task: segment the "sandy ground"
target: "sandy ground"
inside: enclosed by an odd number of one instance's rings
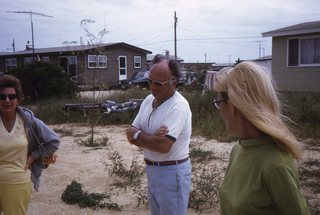
[[[113,151],[118,151],[125,162],[131,162],[135,154],[137,160],[142,163],[143,158],[142,151],[131,145],[127,142],[125,135],[125,126],[114,126],[98,127],[94,129],[103,136],[109,138],[107,146],[94,149],[80,145],[76,141],[77,138],[83,138],[83,135],[88,131],[88,127],[71,125],[62,125],[53,127],[61,135],[61,145],[57,153],[59,157],[57,163],[51,165],[42,173],[40,191],[33,191],[27,215],[87,215],[91,214],[100,215],[104,214],[117,215],[123,214],[134,215],[142,215],[149,214],[149,210],[144,206],[137,207],[137,199],[127,190],[119,190],[112,196],[111,200],[124,208],[120,211],[97,208],[98,209],[85,208],[81,208],[77,205],[68,205],[62,201],[61,196],[66,187],[74,180],[82,184],[83,191],[100,193],[110,191],[114,179],[109,175],[105,165],[110,162],[108,155]],[[224,157],[220,160],[222,169],[226,167],[229,154],[232,144],[228,143],[220,143],[213,140],[206,140],[200,137],[193,137],[192,142],[200,145],[208,150],[212,150],[215,154],[219,154]],[[218,209],[211,209],[207,211],[197,212],[193,209],[188,209],[188,214],[219,214]],[[306,156],[311,157],[308,153]]]

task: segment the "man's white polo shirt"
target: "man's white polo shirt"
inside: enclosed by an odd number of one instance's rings
[[[147,96],[142,103],[138,114],[132,124],[135,127],[142,130],[145,133],[153,135],[161,126],[168,126],[168,134],[170,138],[175,140],[175,141],[169,153],[163,154],[149,150],[144,148],[144,154],[145,158],[153,161],[157,161],[180,160],[188,157],[189,153],[189,146],[192,129],[191,124],[192,124],[191,115],[192,117],[191,111],[189,105],[187,101],[180,93],[176,91],[173,95],[159,106],[153,110],[152,104],[154,100],[154,96],[152,95]]]

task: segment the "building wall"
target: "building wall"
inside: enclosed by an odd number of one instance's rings
[[[108,46],[105,48],[98,51],[94,50],[76,51],[65,52],[59,53],[60,52],[50,53],[36,54],[36,56],[43,57],[49,57],[49,62],[59,64],[59,57],[73,56],[77,56],[77,66],[79,76],[78,80],[78,84],[83,85],[96,85],[113,86],[118,84],[119,78],[118,60],[118,56],[127,56],[127,77],[130,78],[134,72],[139,71],[147,71],[147,53],[137,50],[133,48],[129,48],[125,46],[119,45],[115,45],[113,46]],[[87,61],[89,55],[97,55],[100,54],[107,55],[107,68],[88,68]],[[7,58],[17,58],[17,65],[24,65],[24,57],[32,57],[32,55],[13,55],[13,54],[9,56],[0,56],[0,72],[6,73],[5,60]],[[134,68],[134,56],[141,56],[141,68]]]
[[[300,67],[302,66],[294,67],[287,67],[287,39],[293,37],[291,36],[289,37],[273,37],[272,42],[272,73],[277,85],[280,91],[299,92],[320,92],[320,66]],[[301,36],[300,34],[296,36]]]
[[[80,66],[80,71],[85,71],[81,74],[84,78],[83,84],[91,85],[94,79],[94,84],[117,85],[119,80],[119,76],[118,59],[119,56],[126,56],[127,62],[127,78],[130,78],[134,72],[139,71],[147,71],[147,64],[146,53],[140,52],[120,46],[115,46],[98,53],[101,54],[107,55],[107,68],[103,68],[89,69],[85,62],[82,61]],[[134,56],[141,56],[141,68],[134,68]],[[87,56],[95,53],[86,52],[86,60]]]
[[[181,68],[181,70],[185,70],[195,72],[201,72],[211,70],[212,68],[213,63],[188,63],[182,62],[181,64],[180,62]]]

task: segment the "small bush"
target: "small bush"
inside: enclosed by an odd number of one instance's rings
[[[108,171],[110,176],[116,176],[116,182],[112,184],[114,185],[114,186],[122,188],[126,190],[128,186],[133,187],[137,186],[141,184],[141,178],[144,174],[144,166],[138,162],[139,158],[138,160],[135,154],[128,169],[125,167],[128,165],[125,165],[121,155],[116,151],[113,152],[109,154],[109,159],[110,159],[112,163],[111,165],[107,165],[106,168]]]
[[[59,133],[61,137],[66,136],[72,136],[73,134],[73,133],[72,129],[68,128],[67,129],[64,125],[64,127],[60,129],[56,128],[52,129],[57,133]]]
[[[139,207],[141,205],[145,205],[146,208],[148,205],[147,188],[148,187],[142,187],[143,183],[141,183],[137,185],[138,186],[133,187],[133,194],[135,197],[137,201],[137,206],[135,207]]]
[[[222,182],[222,177],[220,171],[215,170],[219,168],[214,167],[216,166],[210,167],[204,166],[206,167],[199,168],[193,173],[192,184],[192,189],[190,193],[189,200],[189,207],[201,212],[204,209],[212,208],[218,201],[219,189],[220,185]]]
[[[109,138],[107,137],[101,137],[89,136],[89,137],[82,139],[77,139],[76,141],[79,145],[83,145],[89,147],[93,147],[106,146],[110,144],[108,144]]]
[[[82,189],[82,185],[76,181],[72,181],[70,185],[67,186],[61,197],[64,202],[68,204],[78,204],[81,208],[88,207],[92,208],[96,207],[112,209],[117,210],[121,210],[121,208],[118,204],[110,202],[103,202],[105,201],[102,201],[106,199],[110,201],[110,195],[107,194],[91,193],[84,192]]]
[[[202,143],[192,143],[194,142],[190,143],[190,149],[189,156],[192,161],[192,163],[199,163],[208,162],[212,160],[217,158],[217,157],[213,151],[206,150],[202,149]]]

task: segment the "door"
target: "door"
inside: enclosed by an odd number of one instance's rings
[[[127,57],[125,56],[118,56],[118,68],[119,80],[127,79]]]
[[[69,70],[68,73],[71,78],[71,80],[75,82],[76,83],[78,83],[78,74],[77,61],[77,57],[75,56],[69,56],[68,59],[69,66]]]
[[[71,80],[76,83],[78,83],[78,72],[77,61],[77,57],[75,56],[62,56],[64,57],[59,57],[60,63],[60,67],[69,75]]]

